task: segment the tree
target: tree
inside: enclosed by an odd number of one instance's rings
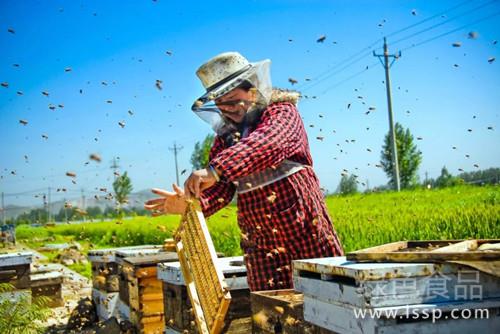
[[[338,187],[337,192],[343,195],[353,194],[358,192],[357,185],[357,181],[355,176],[354,175],[348,176],[345,174],[343,174]]]
[[[418,182],[417,171],[422,159],[422,154],[420,150],[418,150],[414,142],[414,138],[409,129],[404,129],[402,125],[396,122],[395,129],[396,141],[399,171],[401,188],[408,188],[416,186]],[[392,153],[390,139],[390,133],[385,135],[383,147],[381,153],[381,164],[385,172],[389,179],[389,184],[394,188],[396,184],[392,161]]]
[[[464,183],[462,178],[456,177],[450,174],[446,167],[447,166],[443,166],[440,176],[435,180],[434,185],[435,187],[439,187],[441,188],[454,186],[459,185]]]
[[[25,212],[19,215],[16,219],[16,224],[34,223],[43,224],[47,223],[48,212],[46,209],[38,208],[37,209],[33,209],[28,212]]]
[[[123,205],[128,202],[128,197],[133,189],[130,178],[128,176],[126,171],[125,173],[116,178],[116,179],[113,183],[113,187],[115,194],[115,199],[117,203],[118,209],[121,213],[122,207]]]
[[[190,161],[192,165],[194,170],[202,169],[207,167],[209,162],[209,153],[214,141],[214,135],[210,134],[205,137],[205,139],[201,142],[196,142]]]
[[[87,213],[90,218],[99,218],[101,217],[103,213],[102,209],[98,206],[92,206],[94,207],[89,207],[86,209]]]
[[[500,168],[488,168],[490,169],[468,172],[463,172],[458,175],[459,178],[463,179],[465,183],[475,184],[479,185],[484,184],[498,184],[500,181]]]

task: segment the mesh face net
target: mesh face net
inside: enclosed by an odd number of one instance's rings
[[[239,75],[232,79],[217,85],[202,96],[193,104],[192,109],[201,119],[210,125],[217,135],[222,136],[237,130],[237,125],[224,116],[221,111],[216,105],[215,100],[225,95],[234,89],[249,83],[255,91],[255,100],[247,107],[245,118],[247,120],[253,120],[256,118],[254,115],[264,109],[269,103],[272,92],[272,87],[270,75],[270,60],[266,60],[256,63],[252,63]]]

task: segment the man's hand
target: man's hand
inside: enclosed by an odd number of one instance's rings
[[[186,181],[184,185],[184,191],[188,198],[193,197],[199,198],[202,191],[211,187],[217,182],[215,177],[210,169],[206,168],[207,169],[202,169],[194,171],[189,177]]]
[[[173,184],[173,188],[175,192],[170,192],[165,190],[153,188],[152,192],[162,197],[149,200],[145,202],[144,207],[147,210],[151,211],[153,217],[169,214],[184,214],[187,206],[186,199],[185,195],[183,190],[175,184]]]

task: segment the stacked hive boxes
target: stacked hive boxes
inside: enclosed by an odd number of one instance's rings
[[[361,263],[346,261],[345,257],[329,258],[293,261],[294,275],[294,288],[304,294],[304,320],[338,333],[445,333],[495,333],[500,329],[500,278],[454,263],[435,264],[431,263]]]
[[[162,333],[164,328],[164,319],[163,294],[161,282],[157,277],[157,266],[159,263],[177,261],[179,256],[174,252],[165,252],[160,249],[151,250],[133,251],[120,251],[116,253],[117,258],[119,265],[120,287],[119,296],[120,300],[123,304],[122,311],[128,318],[142,333]]]
[[[96,306],[97,313],[100,320],[106,320],[113,316],[118,317],[118,295],[119,287],[118,264],[115,255],[117,251],[128,248],[115,248],[111,249],[90,250],[88,253],[88,258],[91,263],[92,277],[92,298]]]
[[[163,283],[163,289],[165,316],[165,334],[190,333],[197,333],[198,330],[194,321],[194,315],[184,279],[182,273],[179,262],[173,262],[171,263],[163,263],[158,265],[158,277]],[[231,300],[222,333],[241,334],[251,332],[251,325],[250,294],[247,282],[246,269],[243,263],[243,257],[229,257],[227,258],[217,258],[217,264],[222,271],[231,294]]]
[[[0,295],[0,298],[5,298],[16,299],[23,296],[31,297],[30,282],[30,267],[32,260],[32,252],[17,252],[15,253],[9,253],[0,255],[0,283],[9,283],[14,287],[14,291],[13,291]]]
[[[143,254],[157,253],[162,251],[162,245],[145,245],[141,246],[135,246],[106,249],[90,250],[87,255],[91,263],[93,288],[92,295],[93,300],[96,305],[97,312],[100,320],[106,320],[114,316],[121,320],[129,320],[130,314],[130,310],[126,301],[129,299],[119,300],[120,288],[122,288],[122,295],[128,294],[128,286],[126,280],[120,280],[121,276],[124,276],[121,270],[121,266],[126,256],[139,256]]]

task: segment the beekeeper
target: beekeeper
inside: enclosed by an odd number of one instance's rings
[[[291,260],[343,255],[343,250],[327,211],[317,177],[312,168],[312,160],[306,132],[296,106],[300,94],[271,88],[270,61],[250,62],[238,52],[226,52],[216,56],[201,66],[196,73],[206,90],[205,94],[196,100],[192,107],[195,114],[211,125],[216,134],[215,140],[210,152],[208,166],[204,169],[194,171],[185,182],[184,190],[174,184],[174,192],[157,189],[152,190],[161,197],[146,202],[145,209],[152,210],[153,215],[170,214],[182,214],[186,207],[185,197],[193,196],[199,199],[204,215],[208,217],[227,205],[237,193],[238,221],[241,232],[241,245],[248,274],[248,283],[252,291],[291,288],[292,284]]]

